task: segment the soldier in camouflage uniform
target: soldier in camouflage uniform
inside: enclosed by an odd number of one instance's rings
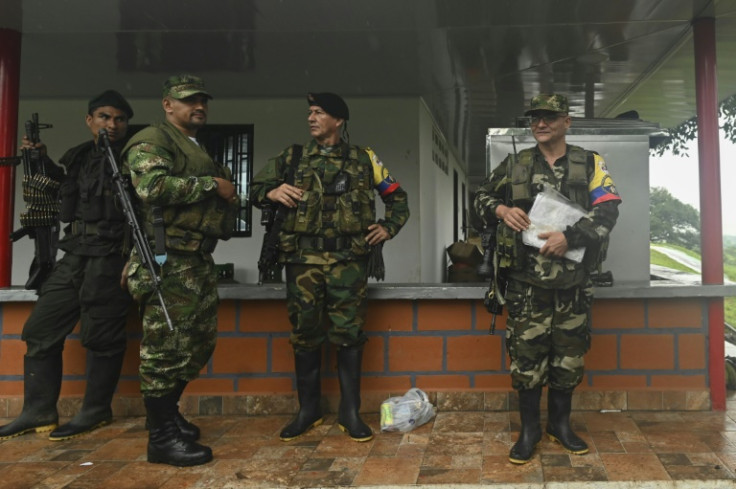
[[[179,466],[200,465],[213,459],[211,449],[196,442],[200,433],[198,427],[186,420],[178,411],[178,401],[188,382],[196,378],[213,353],[216,343],[218,294],[215,269],[211,254],[218,240],[230,238],[240,203],[228,169],[213,160],[195,140],[198,130],[206,124],[209,96],[200,77],[180,75],[167,79],[163,88],[165,122],[152,125],[136,134],[124,148],[123,157],[140,203],[141,222],[154,249],[165,247],[167,259],[160,268],[162,296],[175,329],[170,330],[157,295],[153,293],[153,279],[134,249],[125,273],[128,290],[140,304],[143,317],[143,335],[140,351],[141,389],[146,407],[149,432],[148,461]],[[160,216],[163,222],[154,224]]]
[[[289,317],[293,328],[290,340],[294,349],[297,389],[300,408],[296,418],[283,429],[280,435],[281,440],[289,441],[322,423],[320,372],[323,344],[326,340],[337,346],[338,374],[341,396],[338,418],[339,428],[356,441],[367,441],[373,438],[372,430],[359,417],[362,352],[366,337],[363,331],[366,309],[368,256],[371,249],[396,235],[409,217],[406,193],[392,177],[371,149],[352,145],[340,133],[346,133],[349,110],[343,98],[331,93],[308,94],[309,113],[308,120],[312,140],[303,147],[290,147],[268,163],[253,180],[251,193],[257,206],[279,203],[288,209],[280,235],[280,261],[286,264],[287,302]],[[373,190],[378,192],[385,205],[385,219],[376,222]]]
[[[68,150],[60,159],[60,168],[44,155],[47,175],[61,182],[59,220],[65,224],[64,235],[58,246],[64,253],[40,288],[38,300],[23,329],[22,338],[28,347],[24,360],[24,405],[21,415],[10,424],[0,427],[0,440],[18,436],[28,432],[50,432],[49,440],[56,441],[71,439],[110,423],[112,419],[111,402],[120,376],[126,345],[125,327],[131,299],[128,293],[119,288],[119,277],[126,259],[123,244],[125,232],[125,217],[115,199],[110,166],[98,144],[99,130],[106,129],[114,152],[119,153],[126,140],[128,121],[134,114],[125,98],[114,90],[107,90],[89,101],[86,123],[94,138]],[[62,381],[62,353],[66,338],[79,322],[81,344],[89,351],[86,390],[81,410],[67,423],[58,427],[57,403]],[[32,143],[24,136],[22,149],[32,149]],[[38,143],[37,148],[45,155],[45,145]]]
[[[528,462],[542,435],[540,423],[540,401],[542,385],[548,385],[548,419],[546,433],[573,454],[587,453],[589,447],[571,429],[569,423],[572,392],[583,378],[583,357],[590,345],[590,313],[593,296],[590,272],[598,268],[606,248],[609,234],[617,219],[620,200],[601,155],[566,144],[566,133],[571,123],[567,98],[558,94],[542,94],[533,98],[526,115],[531,117],[531,130],[537,142],[536,146],[507,157],[492,173],[476,194],[474,207],[486,226],[498,226],[496,254],[499,272],[507,276],[508,282],[505,298],[508,314],[506,344],[511,361],[512,385],[518,391],[522,426],[519,439],[509,453],[511,463],[522,464]],[[538,237],[546,241],[539,249],[524,245],[520,233],[531,225],[528,215],[535,196],[549,186],[588,211],[586,215],[568,229],[540,233]],[[568,250],[586,247],[585,259],[579,263],[563,257]]]

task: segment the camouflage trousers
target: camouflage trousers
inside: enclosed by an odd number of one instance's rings
[[[292,329],[290,340],[295,350],[310,351],[318,349],[327,338],[334,345],[347,346],[359,346],[366,342],[366,337],[363,331],[366,310],[367,282],[366,260],[341,262],[330,265],[286,264],[287,307]]]
[[[518,390],[524,390],[547,384],[556,390],[571,391],[582,381],[584,369],[583,357],[590,347],[590,313],[593,297],[593,290],[591,284],[567,289],[546,289],[513,280],[509,282],[506,294],[506,304],[509,314],[507,322],[506,346],[511,362],[512,386]]]
[[[195,253],[169,253],[167,260],[161,269],[162,295],[174,328],[170,330],[147,268],[142,265],[137,255],[133,253],[128,271],[128,289],[140,305],[143,325],[143,335],[140,348],[140,371],[141,391],[144,397],[160,397],[173,391],[180,381],[188,382],[196,378],[209,360],[214,350],[217,336],[217,310],[218,302],[216,273],[211,255]]]

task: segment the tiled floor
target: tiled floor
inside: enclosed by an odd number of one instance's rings
[[[93,489],[181,489],[185,488],[336,487],[380,486],[384,489],[397,486],[539,488],[563,487],[692,488],[736,487],[736,399],[726,412],[573,412],[573,426],[590,445],[590,453],[583,456],[568,455],[557,445],[544,438],[531,462],[523,466],[510,465],[506,457],[519,428],[518,414],[503,412],[462,412],[440,413],[433,421],[407,434],[383,432],[367,443],[355,443],[337,429],[334,416],[328,416],[326,423],[300,439],[285,444],[276,437],[288,416],[229,417],[220,416],[192,418],[203,429],[203,442],[213,447],[216,460],[204,466],[181,468],[146,463],[145,451],[147,440],[143,418],[123,418],[87,436],[66,442],[50,442],[40,433],[0,442],[0,487],[4,489],[40,488]],[[376,429],[379,425],[377,414],[364,417]],[[575,484],[595,480],[595,484]],[[613,481],[639,481],[619,484]]]

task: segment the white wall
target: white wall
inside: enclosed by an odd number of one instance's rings
[[[371,147],[409,195],[410,219],[399,235],[383,247],[387,282],[402,283],[441,281],[441,250],[448,244],[445,236],[451,237],[452,218],[445,216],[447,207],[451,208],[451,191],[446,198],[444,190],[451,190],[452,175],[450,170],[450,184],[435,184],[430,161],[421,163],[430,179],[425,187],[420,184],[420,161],[425,153],[419,147],[425,141],[418,137],[420,121],[430,118],[424,104],[417,98],[368,98],[354,99],[345,97],[352,115],[348,127],[352,143]],[[306,143],[309,139],[307,128],[307,103],[305,97],[282,99],[214,99],[210,104],[209,123],[254,124],[254,174],[260,170],[268,159],[293,143]],[[56,160],[69,148],[92,137],[84,122],[88,100],[21,100],[19,112],[19,136],[23,131],[23,125],[33,112],[39,112],[41,122],[54,124],[53,128],[41,132],[41,138],[48,146],[50,156]],[[257,263],[263,232],[259,224],[260,210],[253,209],[253,236],[249,238],[235,238],[219,244],[214,255],[216,263],[235,263],[235,280],[243,283],[255,283],[257,279]],[[22,285],[26,282],[28,267],[33,255],[33,246],[27,237],[13,245],[13,267],[11,281],[12,285]],[[131,122],[135,124],[146,124],[162,118],[160,99],[130,99],[135,115]],[[430,246],[434,248],[420,259],[420,218],[423,214],[420,202],[420,185],[422,198],[434,208],[429,221],[425,220]],[[22,168],[16,172],[15,229],[19,227],[17,215],[25,208],[21,193]],[[377,197],[378,217],[383,216],[383,205]],[[438,215],[442,224],[438,225]]]

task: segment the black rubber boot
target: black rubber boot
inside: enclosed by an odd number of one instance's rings
[[[12,438],[31,432],[41,433],[53,430],[58,424],[58,414],[56,406],[61,388],[62,372],[62,357],[60,353],[42,357],[24,357],[24,405],[21,413],[18,418],[6,425],[0,427],[0,440]]]
[[[542,438],[542,433],[540,421],[540,403],[542,386],[539,386],[532,389],[518,391],[519,399],[519,407],[521,423],[521,430],[517,441],[510,450],[509,457],[509,461],[515,464],[524,464],[530,461],[536,446]]]
[[[124,355],[124,351],[111,356],[101,356],[93,353],[87,369],[87,383],[82,408],[68,423],[60,426],[49,434],[49,441],[61,441],[71,439],[83,435],[112,422],[112,412],[111,403],[120,376]]]
[[[370,441],[373,437],[373,433],[370,427],[362,421],[359,415],[359,411],[361,403],[360,390],[362,355],[362,347],[342,347],[337,351],[338,367],[338,375],[341,393],[341,397],[338,415],[338,427],[349,435],[353,440],[361,442]]]
[[[323,422],[323,414],[321,408],[321,378],[320,374],[322,357],[322,350],[321,348],[311,351],[295,351],[295,368],[299,406],[299,411],[297,415],[280,433],[280,440],[285,441],[290,441],[300,436]]]
[[[178,397],[176,391],[161,397],[145,397],[144,401],[150,426],[147,453],[148,462],[166,464],[176,466],[192,466],[204,464],[211,461],[213,457],[212,450],[208,447],[184,439],[174,419],[178,409],[177,405]]]
[[[184,440],[194,442],[200,439],[201,433],[199,427],[187,420],[180,412],[178,408],[178,400],[180,400],[183,392],[188,382],[184,381],[179,381],[174,392],[177,398],[177,410],[174,417],[174,421],[178,427]],[[145,427],[146,431],[150,429],[150,424],[148,419],[146,419]]]
[[[586,443],[574,433],[570,426],[570,422],[572,391],[568,392],[554,389],[548,389],[548,420],[546,430],[547,434],[551,440],[559,442],[567,451],[573,454],[581,455],[588,452],[588,447]]]

